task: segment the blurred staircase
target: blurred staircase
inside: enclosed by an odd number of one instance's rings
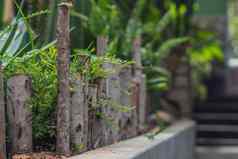
[[[205,102],[199,103],[194,107],[194,119],[197,123],[197,145],[204,146],[238,146],[238,96],[237,98],[227,97],[222,97],[224,98],[220,98],[210,99]]]

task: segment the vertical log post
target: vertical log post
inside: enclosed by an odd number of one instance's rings
[[[28,76],[22,75],[16,75],[12,77],[7,81],[7,109],[9,121],[10,140],[11,144],[11,152],[12,154],[19,153],[25,153],[32,152],[32,145],[33,147],[32,140],[32,114],[30,110],[30,103],[32,92],[32,84],[31,80]]]
[[[71,146],[74,154],[80,153],[85,151],[87,150],[88,140],[88,114],[89,112],[87,94],[88,96],[88,83],[83,76],[79,74],[73,82],[72,80],[73,91],[71,99]],[[81,58],[82,62],[85,62],[87,68],[88,64],[87,59],[86,58],[82,56]]]
[[[97,100],[103,99],[107,100],[107,102],[111,104],[109,105],[104,106],[106,107],[101,108],[102,117],[103,117],[102,121],[103,135],[103,142],[102,140],[103,145],[108,145],[118,141],[119,137],[119,118],[120,114],[118,110],[113,109],[113,105],[119,103],[120,101],[120,88],[119,74],[115,73],[114,75],[111,75],[104,80],[101,80],[99,86],[99,99]],[[106,52],[107,45],[108,39],[107,37],[99,36],[97,39],[97,55],[99,56],[103,56]],[[118,66],[115,66],[109,63],[105,63],[102,67],[108,70],[112,70],[116,68]]]
[[[102,117],[100,119],[97,114],[102,114],[102,108],[97,108],[96,110],[93,108],[95,112],[90,114],[94,114],[96,116],[92,118],[94,119],[94,120],[92,124],[92,135],[93,139],[91,141],[94,143],[91,143],[91,148],[97,148],[102,146],[105,145],[105,138],[104,129],[104,125]],[[104,36],[98,36],[97,39],[97,56],[103,56],[105,53],[107,47],[108,39],[108,38]],[[102,79],[97,81],[97,100],[98,100],[106,98],[106,81]]]
[[[5,114],[5,110],[4,93],[4,88],[3,73],[2,66],[0,66],[0,159],[6,159],[6,131]]]
[[[134,90],[135,90],[133,86],[132,75],[132,68],[130,67],[126,67],[128,68],[124,68],[120,73],[120,92],[121,90],[120,97],[120,104],[123,106],[132,107],[137,105],[131,101],[137,101],[135,100],[137,99],[133,100],[132,96],[134,95],[133,89]],[[136,108],[130,111],[132,112],[127,112],[121,113],[120,122],[119,120],[120,130],[120,139],[122,140],[133,137],[137,135],[137,115]]]
[[[102,132],[100,126],[102,125],[100,120],[97,119],[96,114],[97,112],[95,111],[97,107],[97,93],[98,95],[97,85],[89,85],[88,92],[88,97],[87,97],[89,105],[87,106],[89,106],[88,123],[88,147],[90,150],[95,148],[99,146],[99,141],[100,143],[101,139],[97,137],[102,137]],[[98,132],[97,130],[98,127]]]
[[[134,93],[138,93],[139,99],[137,107],[138,115],[138,127],[141,132],[145,127],[146,121],[146,83],[145,83],[146,78],[142,70],[142,64],[140,48],[141,48],[141,37],[138,37],[134,39],[133,44],[133,60],[135,61],[134,68],[134,77],[135,79],[133,80],[135,85],[139,84],[138,85],[138,91]],[[133,103],[137,103],[136,101]]]
[[[120,110],[117,108],[116,108],[119,103],[120,106],[120,85],[119,74],[117,70],[116,69],[118,66],[108,63],[104,65],[105,70],[106,69],[110,69],[115,71],[115,73],[106,78],[106,100],[108,100],[108,104],[105,108],[104,106],[102,113],[103,112],[106,117],[106,119],[104,119],[104,126],[105,144],[107,145],[112,144],[118,141],[119,139],[119,121],[121,114]],[[109,124],[107,124],[108,122],[109,120]]]
[[[58,50],[57,61],[58,85],[59,85],[58,89],[57,110],[57,132],[56,151],[61,154],[68,156],[70,155],[70,97],[70,88],[69,73],[70,51],[70,29],[69,27],[70,23],[69,8],[70,4],[67,2],[62,2],[59,6],[57,25],[57,46]]]

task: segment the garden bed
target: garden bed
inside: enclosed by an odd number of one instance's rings
[[[141,136],[131,139],[120,142],[107,147],[101,148],[76,156],[69,158],[72,159],[192,159],[194,154],[195,129],[195,123],[187,120],[182,120],[184,121],[179,121],[174,124],[160,133],[152,139],[147,138],[145,135]]]

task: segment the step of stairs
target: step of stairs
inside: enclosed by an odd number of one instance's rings
[[[218,147],[206,146],[199,146],[196,148],[195,159],[238,159],[238,146],[222,146]]]
[[[228,125],[218,124],[220,125],[216,124],[217,125],[211,124],[201,124],[197,126],[197,130],[200,131],[205,132],[203,131],[210,132],[215,132],[213,131],[218,132],[237,132],[238,134],[238,125]]]
[[[220,99],[207,101],[202,103],[200,103],[194,107],[194,113],[193,117],[194,119],[197,123],[197,144],[200,145],[213,146],[222,145],[220,146],[233,145],[231,146],[237,145],[238,147],[238,98],[236,99],[228,99],[224,100]]]
[[[201,137],[197,139],[197,144],[200,145],[214,146],[221,145],[227,145],[231,146],[234,145],[232,146],[238,145],[238,139],[228,138],[201,138]],[[237,158],[238,159],[238,155]]]

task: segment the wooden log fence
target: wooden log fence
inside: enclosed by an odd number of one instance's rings
[[[133,59],[136,63],[132,66],[129,66],[119,71],[116,69],[120,68],[114,64],[108,63],[101,65],[105,69],[116,70],[115,73],[110,75],[104,79],[100,79],[94,83],[90,83],[85,79],[84,75],[79,75],[76,79],[70,80],[69,66],[70,62],[69,57],[70,52],[69,19],[69,6],[63,3],[59,8],[57,28],[57,46],[58,50],[57,63],[58,80],[57,119],[56,129],[57,133],[56,149],[57,153],[68,156],[72,154],[76,154],[107,145],[129,138],[133,137],[145,129],[146,121],[146,84],[145,86],[146,77],[143,72],[140,50],[141,40],[140,36],[133,41]],[[32,113],[28,106],[32,93],[30,76],[22,75],[17,75],[10,78],[7,82],[7,113],[10,129],[11,154],[15,154],[24,153],[33,151],[32,136]],[[2,73],[0,72],[0,154],[0,159],[5,159],[6,154],[5,145],[5,110],[3,84]],[[104,56],[107,48],[108,38],[100,35],[97,39],[97,56]]]

